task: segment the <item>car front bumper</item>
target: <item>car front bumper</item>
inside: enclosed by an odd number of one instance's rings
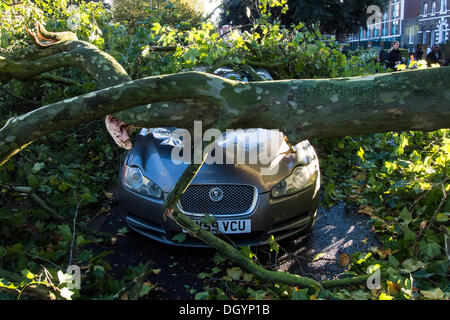
[[[251,220],[251,233],[218,235],[230,241],[236,246],[255,246],[267,244],[272,234],[275,240],[280,240],[294,235],[309,227],[316,215],[319,199],[318,186],[314,185],[312,187],[301,192],[281,199],[272,199],[269,192],[259,193],[256,205],[252,211],[244,215],[222,217],[218,215],[215,216],[216,220],[228,220],[247,219]],[[119,186],[119,206],[125,214],[128,226],[135,231],[145,236],[170,245],[198,247],[209,247],[204,242],[188,235],[186,240],[181,244],[171,239],[183,230],[174,221],[168,218],[165,222],[163,218],[164,205],[169,194],[165,193],[163,199],[159,200],[149,198],[136,193],[123,186],[120,181]]]

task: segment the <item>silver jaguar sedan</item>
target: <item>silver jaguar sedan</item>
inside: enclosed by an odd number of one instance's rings
[[[224,152],[218,152],[217,148],[211,149],[206,162],[178,201],[178,209],[202,227],[231,242],[236,246],[253,246],[267,244],[270,239],[280,240],[307,232],[311,229],[315,221],[319,199],[320,177],[318,158],[313,148],[308,141],[302,141],[294,146],[289,143],[284,135],[280,131],[257,129],[247,129],[225,134],[214,142],[216,147],[222,148]],[[175,128],[154,128],[141,130],[135,141],[133,148],[127,154],[120,170],[119,197],[119,205],[125,214],[127,223],[131,229],[145,236],[167,244],[202,247],[208,246],[199,240],[186,234],[182,243],[178,242],[179,236],[184,230],[170,219],[164,220],[165,201],[189,163],[174,158],[183,144]],[[266,154],[265,161],[251,160],[251,155]],[[222,159],[228,159],[231,154],[243,161],[216,161]],[[249,133],[257,133],[258,139],[246,139]]]

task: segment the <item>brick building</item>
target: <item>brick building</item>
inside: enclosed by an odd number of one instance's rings
[[[360,33],[350,35],[347,42],[350,44],[351,49],[354,49],[358,47],[371,48],[388,48],[393,41],[400,41],[402,36],[405,7],[405,3],[408,0],[392,0],[386,9],[382,14],[381,20],[365,28],[360,28]]]
[[[429,50],[433,45],[445,43],[449,38],[450,11],[448,8],[448,0],[409,0],[408,2],[418,3],[418,12],[411,12],[411,17],[407,23],[405,23],[405,35],[407,35],[403,40],[403,47],[411,49],[421,45]]]
[[[351,48],[362,47],[389,48],[393,41],[400,41],[400,46],[408,50],[415,52],[418,45],[422,46],[424,52],[429,51],[434,44],[444,43],[449,39],[450,23],[450,11],[448,7],[448,0],[392,0],[383,14],[381,20],[365,28],[361,28],[359,34],[354,34],[349,36],[348,42]]]

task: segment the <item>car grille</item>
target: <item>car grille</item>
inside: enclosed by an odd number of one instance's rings
[[[188,214],[200,214],[221,215],[236,215],[249,213],[253,208],[256,203],[257,197],[257,191],[255,187],[248,185],[190,185],[180,198],[179,205],[184,212]],[[210,196],[210,191],[215,188],[220,188],[224,194],[219,201],[213,201]]]

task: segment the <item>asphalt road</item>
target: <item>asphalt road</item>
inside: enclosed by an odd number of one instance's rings
[[[266,268],[293,273],[311,276],[318,280],[338,278],[345,268],[340,265],[339,258],[341,254],[351,254],[358,251],[367,251],[372,247],[379,244],[375,236],[371,231],[371,224],[368,217],[347,209],[343,202],[337,204],[328,211],[320,207],[315,225],[311,234],[299,238],[281,242],[279,255],[269,251],[268,246],[254,248],[260,261]],[[160,274],[152,276],[149,281],[157,284],[158,289],[148,295],[148,299],[193,299],[195,294],[192,289],[202,291],[204,284],[202,280],[198,278],[198,274],[215,265],[211,260],[215,254],[214,249],[176,247],[163,244],[130,231],[123,235],[117,235],[117,231],[126,225],[119,207],[115,204],[109,214],[100,215],[91,225],[98,230],[115,234],[117,239],[114,243],[97,245],[91,248],[97,254],[106,250],[111,250],[115,252],[105,258],[111,265],[115,276],[120,279],[122,271],[128,266],[137,266],[140,262],[145,263],[150,260],[155,263],[154,268],[162,269]]]

